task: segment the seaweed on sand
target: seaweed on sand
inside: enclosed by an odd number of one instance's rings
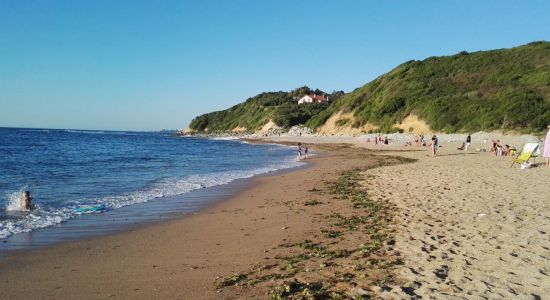
[[[269,294],[272,299],[369,299],[374,295],[370,291],[359,288],[360,294],[351,292],[359,285],[368,286],[375,284],[384,284],[392,280],[391,271],[392,267],[403,263],[400,259],[391,258],[386,251],[394,240],[388,225],[392,223],[394,209],[391,204],[368,196],[368,191],[361,182],[366,178],[365,171],[375,167],[391,165],[413,161],[408,159],[386,156],[382,156],[374,165],[364,168],[356,168],[341,172],[336,180],[327,183],[325,190],[313,189],[308,192],[316,194],[315,198],[305,202],[304,206],[313,206],[321,204],[320,200],[337,199],[350,209],[317,216],[323,226],[319,228],[320,234],[299,242],[287,242],[278,246],[291,255],[278,255],[273,258],[273,270],[257,268],[248,273],[225,278],[218,287],[239,286],[243,287],[261,285],[270,290]],[[295,209],[293,202],[282,203],[291,211]],[[363,241],[360,245],[349,243],[357,240]]]

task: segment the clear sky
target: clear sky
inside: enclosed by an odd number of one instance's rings
[[[338,90],[351,91],[407,60],[453,54],[463,50],[471,51],[511,47],[537,40],[550,40],[550,1],[395,1],[337,0],[297,1],[237,0],[181,1],[45,0],[0,0],[0,126],[24,127],[134,130],[151,130],[185,127],[194,116],[211,111],[225,109],[263,91],[289,90],[304,85],[328,91]]]

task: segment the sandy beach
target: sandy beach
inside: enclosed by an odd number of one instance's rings
[[[547,200],[550,189],[546,183],[550,170],[539,166],[525,170],[510,167],[510,157],[496,157],[490,153],[456,151],[456,142],[445,143],[439,157],[430,157],[427,148],[391,146],[377,152],[366,150],[364,141],[346,139],[353,147],[340,144],[320,144],[324,139],[301,137],[301,141],[320,154],[312,159],[309,167],[285,173],[252,179],[250,188],[227,200],[187,217],[102,237],[67,243],[0,258],[0,280],[3,299],[56,298],[172,299],[267,298],[274,296],[310,295],[369,296],[393,299],[422,297],[468,299],[490,298],[543,299],[550,296],[550,205]],[[293,142],[298,138],[272,138]],[[481,141],[474,141],[473,149],[482,146]]]
[[[550,1],[497,3],[493,1],[208,1],[0,1],[0,300],[55,299],[171,299],[194,300],[243,299],[297,300],[432,299],[491,299],[550,300]]]
[[[377,147],[361,138],[341,137],[332,137],[332,142],[345,141],[360,147],[383,149],[387,153],[417,159],[416,163],[378,168],[364,172],[364,186],[371,196],[393,203],[398,209],[396,226],[396,247],[404,256],[404,265],[395,268],[395,283],[378,290],[378,296],[389,299],[415,297],[419,296],[440,299],[474,299],[485,298],[544,299],[550,296],[550,213],[548,177],[550,170],[543,166],[543,158],[538,158],[532,168],[523,170],[517,165],[510,167],[512,157],[497,157],[492,153],[474,151],[487,148],[486,140],[490,135],[479,136],[473,140],[471,151],[457,150],[466,135],[441,135],[442,146],[438,157],[431,157],[427,148],[405,147],[400,143],[384,147]],[[521,150],[523,143],[537,140],[532,136],[500,136],[495,134],[496,138]],[[322,138],[311,137],[309,142],[319,142]]]
[[[425,153],[407,152],[404,156],[420,158],[416,164],[381,168],[367,172],[369,190],[374,195],[384,196],[399,208],[397,247],[405,257],[405,266],[396,269],[398,283],[410,289],[395,288],[382,295],[392,298],[404,297],[405,293],[438,298],[475,299],[481,298],[530,299],[545,299],[550,296],[550,210],[548,179],[550,175],[550,169],[541,166],[523,171],[517,165],[510,169],[510,157],[499,157],[486,153],[458,153],[452,151],[443,151],[442,156],[421,158]]]
[[[346,261],[348,256],[343,247],[330,238],[323,237],[321,232],[329,214],[348,214],[354,210],[350,203],[336,203],[332,194],[321,195],[326,183],[337,179],[341,171],[374,165],[380,159],[363,150],[344,146],[321,146],[319,158],[311,159],[311,167],[271,176],[259,177],[252,180],[250,188],[230,199],[219,203],[195,214],[178,220],[143,227],[107,236],[62,244],[31,251],[24,251],[0,259],[0,279],[2,290],[0,297],[4,299],[55,298],[77,298],[81,299],[114,298],[214,299],[255,296],[266,297],[274,281],[257,282],[256,288],[238,287],[220,288],[235,274],[241,274],[259,266],[286,263],[281,257],[287,257],[303,250],[298,244],[308,241],[329,241],[336,245],[329,245],[327,249],[342,250],[341,259]],[[354,248],[366,239],[352,235],[348,237]],[[333,262],[333,266],[326,267],[332,275],[344,267]],[[291,279],[298,271],[280,280]],[[379,279],[364,277],[365,282]],[[322,260],[340,260],[336,257]],[[338,237],[344,244],[343,237]]]

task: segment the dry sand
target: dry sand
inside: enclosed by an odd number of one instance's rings
[[[440,156],[430,157],[427,148],[407,147],[396,145],[376,148],[406,157],[418,159],[417,163],[372,169],[364,173],[367,179],[363,183],[371,197],[380,197],[398,206],[396,247],[403,255],[405,264],[395,269],[395,284],[390,284],[378,290],[378,296],[389,299],[413,298],[422,297],[441,299],[545,299],[550,297],[550,168],[545,168],[541,157],[533,168],[522,170],[517,164],[511,168],[511,157],[495,157],[493,153],[455,150],[460,145],[456,136],[443,136]],[[537,140],[530,136],[496,136],[501,140],[520,149],[524,142]],[[374,147],[361,139],[349,137],[330,137],[331,142],[347,141],[361,147]],[[483,149],[489,146],[483,141],[490,135],[473,141],[472,149]],[[327,138],[301,138],[309,142],[327,142]]]
[[[270,268],[289,273],[280,267],[284,257],[297,257],[304,253],[303,241],[311,240],[329,250],[352,249],[348,257],[316,257],[289,267],[300,281],[322,280],[340,290],[366,292],[387,299],[417,298],[454,299],[547,299],[550,294],[550,169],[539,166],[529,169],[510,168],[510,158],[483,153],[458,151],[455,143],[444,142],[440,157],[429,157],[427,149],[390,146],[382,154],[395,154],[419,160],[414,163],[370,169],[362,173],[362,184],[371,198],[395,212],[395,217],[388,217],[389,232],[396,240],[362,257],[354,248],[369,242],[364,230],[349,232],[338,238],[326,238],[319,234],[321,229],[338,230],[329,215],[337,213],[350,217],[358,213],[348,203],[338,200],[326,191],[327,183],[339,178],[338,172],[355,167],[367,167],[377,160],[361,150],[330,146],[317,146],[327,154],[318,158],[311,167],[285,174],[255,178],[251,188],[230,199],[187,218],[149,226],[109,236],[68,243],[0,259],[0,299],[113,298],[159,298],[178,299],[267,298],[266,291],[283,280],[259,282],[255,288],[240,286],[224,288],[219,292],[215,285],[231,274],[247,274],[246,281]],[[301,137],[300,141],[313,143],[350,142],[363,147],[366,141],[352,138]],[[525,138],[510,138],[510,143],[520,147]],[[488,147],[478,139],[472,149]],[[311,199],[319,200],[319,205],[305,206]],[[294,141],[298,138],[283,137],[270,139]],[[389,267],[381,268],[378,262],[386,262]]]
[[[448,150],[438,157],[426,157],[424,153],[410,152],[402,155],[421,159],[415,164],[394,166],[368,171],[367,174],[372,176],[368,183],[369,189],[373,195],[387,195],[387,199],[399,207],[399,234],[397,238],[397,249],[401,250],[405,258],[405,266],[396,270],[401,286],[409,287],[408,294],[441,299],[477,299],[481,298],[532,299],[547,299],[550,295],[550,169],[542,166],[542,159],[538,167],[522,171],[517,165],[510,169],[510,157],[497,157],[488,153],[470,153]],[[384,294],[388,298],[400,298],[406,296],[402,289],[396,288]]]

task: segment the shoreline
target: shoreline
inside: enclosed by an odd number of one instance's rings
[[[541,157],[536,158],[528,169],[523,169],[516,165],[511,167],[512,156],[497,156],[493,153],[474,150],[486,146],[484,142],[473,139],[471,151],[458,150],[462,140],[452,141],[444,140],[437,156],[432,158],[427,147],[405,147],[399,144],[374,148],[383,149],[387,153],[418,160],[413,165],[398,165],[368,170],[362,173],[365,179],[363,183],[370,195],[394,204],[397,211],[396,222],[392,227],[396,233],[395,249],[401,252],[404,264],[394,267],[395,281],[376,291],[376,296],[385,299],[415,299],[420,296],[437,299],[503,298],[514,299],[545,299],[550,297],[550,287],[547,283],[550,277],[550,204],[546,199],[550,191],[547,181],[550,171]],[[501,142],[520,148],[526,141],[524,136],[510,136]],[[350,142],[357,147],[371,148],[375,145],[356,140]],[[311,137],[301,140],[313,143],[323,140]]]
[[[269,174],[250,179],[250,188],[240,191],[228,199],[217,202],[196,213],[157,224],[148,224],[117,233],[54,245],[39,249],[25,251],[11,256],[0,258],[0,281],[4,283],[3,294],[9,298],[63,297],[93,298],[110,296],[140,298],[160,297],[177,298],[184,292],[187,298],[212,299],[220,295],[215,288],[216,279],[249,268],[253,264],[261,261],[280,244],[292,238],[306,239],[309,231],[316,227],[311,218],[296,218],[286,199],[293,196],[304,197],[306,192],[296,178],[309,178],[317,182],[331,176],[336,176],[337,171],[354,165],[364,158],[350,158],[347,163],[335,166],[333,162],[340,161],[342,152],[337,149],[331,152],[322,150],[322,155],[310,159],[311,165],[305,168],[292,169],[282,174]],[[229,295],[239,295],[241,291],[229,291]],[[29,281],[34,284],[30,287],[25,284]],[[330,148],[339,146],[319,146]]]
[[[293,167],[279,169],[263,173],[259,173],[249,177],[239,178],[227,183],[214,186],[196,189],[177,196],[167,196],[162,198],[126,206],[96,214],[85,214],[61,223],[43,228],[38,228],[28,232],[18,233],[0,241],[0,258],[12,255],[16,255],[23,251],[30,251],[63,243],[67,243],[114,234],[120,232],[171,220],[175,218],[181,218],[201,211],[216,203],[230,198],[249,187],[251,180],[258,177],[275,175],[306,167],[307,163]]]
[[[165,197],[162,203],[150,201],[128,206],[98,214],[87,214],[60,224],[10,236],[4,243],[0,244],[0,258],[42,249],[68,243],[97,238],[154,225],[189,216],[200,212],[219,202],[225,201],[248,187],[251,179],[263,176],[268,176],[272,173],[288,171],[284,169],[254,176],[250,178],[241,178],[226,184],[191,191],[185,194],[178,196]],[[154,207],[155,211],[149,216],[134,216],[148,211],[147,207]],[[62,234],[71,234],[71,237],[63,237]],[[90,222],[93,229],[87,230]],[[181,205],[187,206],[182,208]]]
[[[253,177],[249,188],[196,214],[111,235],[42,249],[7,259],[0,258],[0,281],[5,283],[5,298],[185,298],[198,299],[267,298],[287,292],[324,295],[328,292],[357,296],[363,295],[388,299],[406,299],[421,296],[440,298],[460,297],[543,299],[550,295],[546,282],[550,273],[550,205],[542,196],[550,193],[545,180],[550,172],[539,160],[531,169],[510,168],[510,157],[497,157],[490,153],[456,150],[457,142],[445,141],[438,157],[431,157],[427,148],[391,146],[370,151],[364,141],[353,141],[349,144],[334,144],[320,138],[302,137],[301,143],[323,154],[311,159],[308,167],[283,174]],[[346,198],[356,199],[357,195],[371,200],[363,205],[382,208],[374,219],[368,210],[366,220]],[[412,164],[392,163],[390,154],[417,161]],[[266,143],[280,143],[278,139],[262,139]],[[24,284],[29,280],[35,284],[30,287]],[[286,139],[286,143],[295,143],[295,139]],[[370,220],[384,221],[371,225]],[[483,145],[474,140],[473,147]]]

